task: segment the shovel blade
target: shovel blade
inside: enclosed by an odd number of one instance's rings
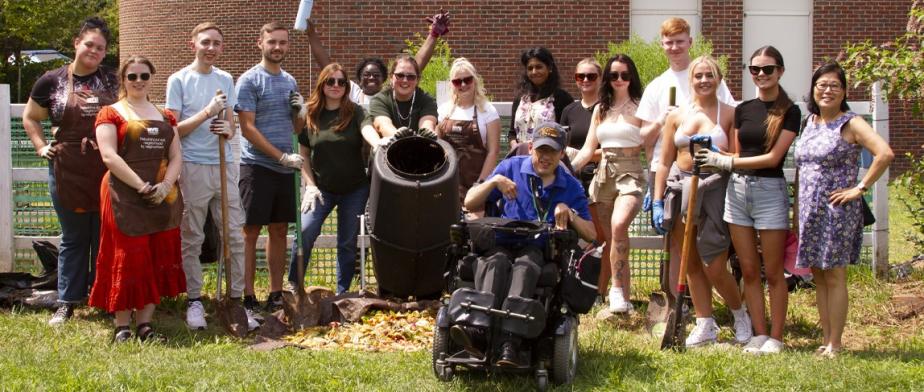
[[[650,333],[656,337],[662,337],[665,331],[670,313],[671,304],[670,297],[666,294],[662,292],[655,292],[650,295],[647,311],[647,325]]]
[[[319,316],[319,304],[311,300],[304,290],[299,290],[294,293],[290,291],[283,291],[283,310],[290,327],[294,331],[317,325]]]
[[[249,328],[247,315],[243,306],[236,301],[230,300],[226,295],[223,300],[219,301],[217,309],[217,315],[222,326],[230,335],[240,338],[244,338],[248,334]]]

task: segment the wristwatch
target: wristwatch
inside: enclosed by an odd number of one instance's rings
[[[868,190],[867,186],[863,183],[861,182],[855,187],[861,191],[861,193],[866,193]]]

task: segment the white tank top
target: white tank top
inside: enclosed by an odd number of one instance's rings
[[[626,122],[622,122],[604,121],[597,125],[596,131],[596,135],[599,141],[601,148],[620,148],[637,147],[642,144],[639,127]]]

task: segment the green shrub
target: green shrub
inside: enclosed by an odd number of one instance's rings
[[[424,70],[418,85],[422,89],[436,98],[436,81],[445,81],[449,79],[449,72],[454,59],[451,54],[451,50],[447,42],[441,38],[438,38],[434,52],[428,64]],[[427,38],[420,33],[416,33],[413,39],[409,39],[405,40],[406,46],[404,52],[412,56],[416,54]],[[393,61],[389,61],[389,67]]]
[[[909,212],[912,223],[912,230],[907,239],[914,244],[918,253],[924,253],[924,156],[916,157],[912,154],[908,152],[907,157],[910,163],[910,169],[901,175],[898,180],[908,192],[908,197],[900,196],[899,199]]]
[[[616,43],[610,42],[607,46],[607,50],[596,52],[595,57],[604,67],[609,58],[617,54],[624,54],[629,56],[635,63],[644,86],[666,70],[669,66],[668,59],[664,53],[659,40],[647,41],[634,33],[629,40]],[[694,38],[690,53],[692,58],[713,52],[712,42],[699,35]],[[728,55],[723,55],[716,58],[724,75],[728,75]]]

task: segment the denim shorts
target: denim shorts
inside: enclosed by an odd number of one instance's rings
[[[724,219],[727,223],[743,226],[752,227],[757,230],[788,230],[790,226],[789,216],[790,204],[787,184],[784,177],[762,177],[737,173],[733,173],[730,178],[726,192]]]

